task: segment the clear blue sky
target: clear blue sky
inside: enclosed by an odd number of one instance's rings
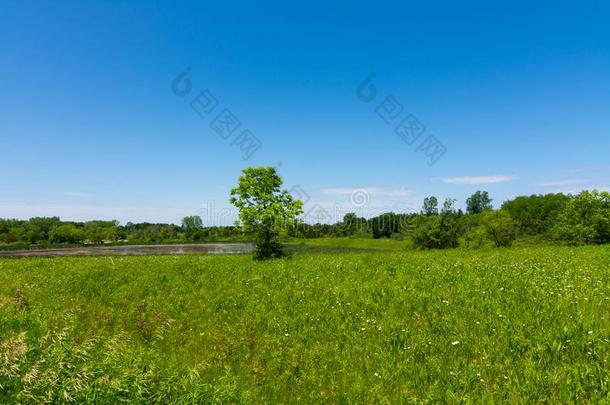
[[[0,18],[0,218],[58,214],[65,219],[83,220],[94,218],[178,222],[183,215],[216,212],[207,222],[230,222],[228,192],[246,165],[277,165],[288,189],[298,184],[312,197],[307,205],[350,210],[353,189],[364,189],[365,204],[356,206],[365,215],[387,210],[400,212],[419,208],[424,195],[453,196],[461,208],[466,197],[478,189],[488,190],[497,204],[516,195],[610,187],[610,6],[608,2],[378,2],[304,2],[299,7],[289,2],[240,2],[52,1],[1,1]],[[431,167],[416,143],[408,145],[374,111],[385,96],[393,96],[404,108],[403,116],[413,113],[427,129],[419,142],[432,133],[446,148],[446,153]],[[223,108],[230,108],[242,124],[227,141],[216,134],[209,124]],[[209,89],[219,102],[210,115],[202,119],[189,104],[203,89]],[[237,145],[230,145],[243,129],[249,129],[263,144],[247,161]],[[356,96],[356,88],[372,71],[378,98],[366,104]],[[192,93],[181,98],[172,92],[172,80],[188,66]]]

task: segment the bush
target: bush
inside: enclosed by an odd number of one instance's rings
[[[286,253],[285,253],[277,235],[270,236],[263,231],[258,233],[255,240],[254,260],[264,260],[269,259],[280,258],[286,256]]]
[[[515,223],[509,213],[503,210],[491,211],[485,213],[483,219],[483,226],[488,239],[491,240],[496,247],[507,247],[511,245],[516,238],[516,231],[517,229]]]
[[[441,215],[419,216],[414,219],[412,223],[412,230],[411,234],[414,245],[421,249],[438,249],[453,248],[458,246],[458,239],[459,235],[457,219],[454,213],[446,213]]]
[[[65,224],[54,228],[49,232],[49,242],[54,243],[81,243],[84,239],[84,235],[83,231],[72,224]]]
[[[485,246],[488,242],[488,237],[487,233],[485,229],[482,225],[478,225],[468,229],[468,230],[460,240],[460,244],[463,244],[467,247],[477,248],[481,248]]]
[[[515,221],[521,234],[530,235],[534,235],[548,233],[556,221],[559,214],[570,200],[570,196],[559,193],[560,194],[554,194],[523,196],[519,196],[502,204],[502,209],[507,211]]]
[[[563,211],[559,214],[554,232],[556,238],[567,242],[574,245],[599,244],[610,242],[610,193],[594,190],[592,191],[583,191],[570,201],[566,205]]]

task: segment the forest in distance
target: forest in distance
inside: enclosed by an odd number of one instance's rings
[[[478,191],[467,199],[465,212],[454,208],[455,200],[447,199],[441,203],[435,196],[425,197],[420,213],[396,213],[390,212],[369,218],[358,217],[355,213],[347,213],[341,221],[331,224],[310,224],[300,221],[288,227],[283,232],[282,237],[303,238],[343,237],[372,238],[391,238],[406,241],[406,245],[421,249],[439,248],[496,246],[501,247],[510,246],[515,240],[526,239],[532,243],[552,243],[576,245],[601,244],[610,242],[610,193],[596,190],[590,191],[585,190],[576,195],[557,193],[520,196],[502,203],[499,209],[494,209],[488,191]],[[38,217],[27,220],[0,219],[0,249],[19,249],[104,244],[139,244],[217,242],[248,242],[252,238],[238,226],[206,226],[199,216],[186,216],[180,224],[127,223],[122,225],[117,221],[107,221],[97,220],[85,222],[62,221],[59,217]]]

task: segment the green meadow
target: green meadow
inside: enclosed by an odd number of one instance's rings
[[[238,402],[289,403],[333,402],[350,403],[441,402],[610,402],[610,248],[606,247],[516,247],[505,249],[426,251],[406,250],[399,241],[349,241],[340,246],[327,240],[305,243],[291,242],[292,257],[255,263],[250,255],[200,255],[0,259],[0,403],[87,402],[184,403]]]

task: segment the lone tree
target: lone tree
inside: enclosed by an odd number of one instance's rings
[[[243,174],[238,178],[238,186],[232,189],[230,193],[230,202],[239,209],[239,221],[244,231],[255,236],[255,259],[260,260],[280,257],[285,255],[279,240],[279,232],[296,223],[298,217],[302,212],[303,203],[298,200],[294,200],[287,190],[281,190],[282,180],[273,167],[251,167],[243,170]]]
[[[187,239],[192,240],[196,237],[197,232],[203,227],[203,223],[201,217],[197,216],[187,216],[182,219],[182,228],[186,235]]]
[[[489,196],[488,191],[477,191],[471,196],[467,199],[467,212],[470,214],[479,214],[485,211],[492,209],[492,200]]]
[[[434,196],[430,196],[425,198],[423,203],[422,212],[425,215],[434,215],[438,214],[438,199]]]

